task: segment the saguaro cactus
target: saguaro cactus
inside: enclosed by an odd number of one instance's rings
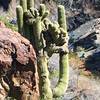
[[[20,7],[18,5],[16,12],[17,10],[18,26],[22,26],[23,25],[26,38],[28,35],[26,34],[29,34],[31,38],[29,38],[33,45],[35,49],[37,56],[37,64],[39,77],[39,81],[40,99],[43,100],[52,100],[54,96],[55,97],[58,97],[62,95],[63,95],[66,90],[68,86],[69,71],[68,56],[68,38],[66,21],[65,10],[63,6],[61,5],[58,6],[58,22],[56,22],[54,23],[49,20],[47,16],[49,15],[49,11],[47,9],[46,11],[46,6],[44,4],[40,4],[40,9],[38,10],[34,8],[34,0],[27,0],[27,4],[26,5],[26,0],[24,3],[20,3]],[[60,64],[59,69],[59,80],[55,88],[53,89],[51,89],[50,84],[49,75],[48,64],[48,60],[52,55],[54,53],[59,53],[60,60],[59,61]],[[23,20],[23,24],[20,25],[21,22],[22,24],[22,13],[20,15],[20,12],[22,12],[22,9],[20,11],[19,8],[23,7],[23,16],[24,16]],[[27,12],[25,7],[22,6],[27,5]],[[28,29],[28,31],[25,31],[25,29]],[[24,1],[22,0],[21,0],[19,1]],[[23,30],[21,29],[20,29],[18,30]],[[28,28],[25,28],[26,27]]]

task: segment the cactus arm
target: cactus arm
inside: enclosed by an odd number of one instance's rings
[[[59,73],[60,71],[59,75],[59,79],[58,83],[56,87],[53,91],[53,93],[54,97],[58,97],[64,94],[65,93],[68,86],[69,73],[69,69],[68,58],[68,54],[60,53],[60,61],[59,62],[60,64]]]
[[[34,33],[33,33],[35,37],[35,43],[36,45],[35,46],[38,51],[41,51],[39,50],[43,49],[44,46],[42,38],[42,33],[41,35],[42,30],[42,26],[41,19],[38,17],[37,17],[33,24]]]
[[[44,15],[42,16],[41,20],[43,20],[49,15],[49,11],[45,11]]]
[[[58,22],[61,28],[63,28],[66,32],[67,30],[66,19],[64,6],[60,5],[58,7]]]
[[[31,6],[30,11],[33,16],[35,16],[34,11],[34,7],[32,7]]]
[[[23,36],[30,40],[30,33],[28,25],[26,23],[25,13],[27,12],[27,2],[30,0],[20,0],[20,6],[21,6],[23,10],[23,14],[20,16],[23,17],[23,31],[22,29],[23,33]],[[18,15],[20,13],[17,13],[17,17]],[[19,28],[18,27],[18,29],[19,29]]]
[[[53,95],[54,97],[58,97],[64,94],[68,87],[69,75],[69,70],[68,55],[68,47],[67,49],[68,45],[67,47],[68,43],[67,45],[68,41],[68,37],[66,36],[68,36],[67,32],[63,32],[64,34],[63,33],[64,38],[66,38],[67,39],[65,44],[63,45],[62,50],[59,54],[60,58],[59,64],[60,62],[59,73],[59,80],[56,86],[53,91]],[[66,20],[64,7],[60,5],[59,7],[58,5],[58,22],[61,28],[62,28],[66,31],[67,31],[66,26],[67,28],[66,24]]]
[[[34,7],[34,0],[27,0],[27,8],[29,9],[33,7]]]
[[[21,6],[17,6],[16,10],[17,16],[18,29],[18,32],[22,34],[23,34],[23,10]]]
[[[20,6],[22,6],[23,10],[23,12],[26,12],[27,10],[27,0],[20,0]]]
[[[40,16],[43,16],[46,10],[46,8],[44,4],[40,4],[40,7],[39,12]]]

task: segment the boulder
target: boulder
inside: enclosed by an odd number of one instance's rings
[[[79,26],[87,22],[88,21],[89,21],[96,18],[100,18],[100,1],[98,0],[59,0],[61,4],[65,5],[66,11],[66,13],[68,17],[68,30],[69,32],[73,31],[79,27],[81,27]]]
[[[94,54],[95,53],[99,52],[100,51],[99,47],[100,49],[100,18],[99,18],[92,20],[82,25],[70,34],[70,45],[73,45],[75,50],[77,50],[75,49],[79,46],[85,49],[85,57],[87,57]]]
[[[38,92],[38,82],[37,84],[38,79],[37,72],[36,59],[36,55],[34,50],[32,46],[29,41],[22,36],[18,33],[13,31],[12,30],[5,27],[3,23],[0,22],[0,100],[2,100],[2,97],[6,97],[7,96],[12,97],[18,100],[26,100],[26,98],[34,98],[34,100],[38,100],[39,93]],[[2,95],[1,96],[1,91],[3,91]]]

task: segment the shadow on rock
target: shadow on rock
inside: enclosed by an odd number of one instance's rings
[[[0,7],[4,7],[3,8],[6,12],[9,8],[9,5],[11,1],[12,0],[0,0]]]
[[[100,76],[100,52],[97,53],[95,53],[91,55],[87,58],[85,63],[86,69],[87,70],[89,70],[91,72],[93,72],[91,73],[97,76]]]

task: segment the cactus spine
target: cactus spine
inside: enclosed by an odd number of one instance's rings
[[[31,42],[33,45],[35,47],[36,53],[37,54],[37,66],[38,66],[38,74],[39,74],[39,92],[40,92],[40,100],[52,100],[53,99],[53,97],[58,97],[64,94],[65,91],[65,92],[68,86],[68,78],[69,78],[68,49],[67,47],[68,47],[68,34],[67,34],[66,16],[65,16],[65,10],[64,7],[61,5],[58,6],[58,22],[55,22],[55,23],[51,22],[47,17],[49,14],[48,10],[46,10],[46,8],[44,4],[40,4],[40,9],[38,10],[37,9],[34,9],[34,0],[27,0],[27,1],[25,0],[25,3],[24,0],[20,0],[20,7],[17,7],[16,12],[17,12],[17,15],[18,17],[17,18],[18,18],[18,26],[20,26],[20,23],[23,24],[21,26],[23,26],[24,28],[23,32],[25,34],[25,37],[27,37]],[[59,80],[56,86],[52,91],[51,87],[50,87],[50,80],[49,81],[48,58],[52,56],[53,53],[59,53],[60,60],[59,61],[60,64],[59,64],[60,66],[59,66]],[[21,31],[18,32],[22,33],[21,27],[18,27],[19,28],[19,30],[21,30]],[[19,8],[21,9],[21,11],[19,11]],[[23,13],[21,11],[23,11]],[[23,8],[23,10],[22,9]],[[20,13],[21,12],[21,14]]]

